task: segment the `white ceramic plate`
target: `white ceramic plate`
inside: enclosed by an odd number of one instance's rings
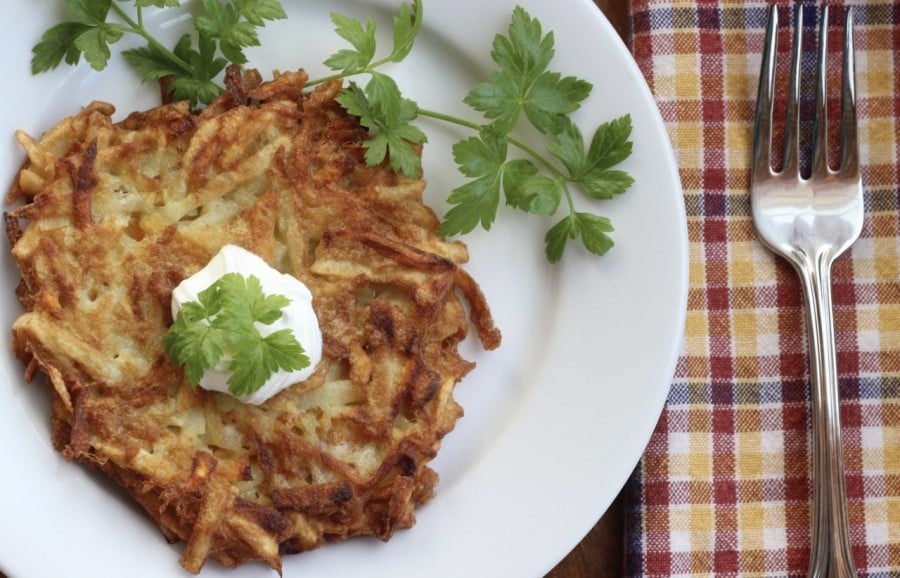
[[[661,411],[680,347],[687,288],[687,238],[682,196],[675,163],[658,111],[629,52],[590,0],[518,0],[556,36],[554,69],[592,81],[595,91],[576,116],[587,135],[600,123],[629,112],[634,118],[634,154],[623,164],[638,180],[628,194],[592,207],[614,220],[616,248],[600,259],[571,244],[561,266],[548,266],[543,255],[543,232],[553,223],[502,208],[491,233],[477,232],[466,237],[472,258],[469,269],[482,285],[505,339],[500,350],[487,354],[468,342],[463,353],[479,365],[456,390],[467,413],[447,439],[434,465],[442,477],[435,500],[418,510],[418,525],[386,542],[359,538],[284,560],[284,577],[539,577],[548,571],[578,542],[604,512],[635,467]],[[65,462],[49,444],[49,398],[42,384],[25,384],[21,364],[10,354],[6,330],[0,370],[0,569],[13,578],[68,576],[152,578],[187,575],[177,564],[183,546],[167,544],[157,529],[115,486],[80,465]],[[45,28],[64,17],[59,0],[5,2],[0,26],[5,111],[0,120],[0,182],[9,183],[24,157],[11,135],[17,127],[37,135],[93,99],[107,100],[123,112],[157,105],[155,86],[141,84],[115,55],[108,70],[95,74],[85,64],[34,77],[29,72],[30,50]],[[460,100],[493,67],[489,55],[494,34],[506,31],[514,1],[425,0],[425,26],[409,59],[391,70],[406,93],[425,107],[478,119]],[[326,72],[319,63],[344,44],[331,29],[329,10],[359,17],[373,16],[386,30],[400,0],[285,1],[291,17],[265,28],[262,48],[250,51],[251,64],[263,70],[306,67],[314,78]],[[448,191],[461,182],[450,155],[451,144],[468,133],[425,121],[430,143],[424,152],[428,202],[442,215]],[[21,310],[12,295],[19,278],[7,250],[2,250],[2,327],[9,327]],[[259,563],[229,571],[210,561],[201,575],[238,578],[275,575]],[[171,37],[184,22],[162,22]]]

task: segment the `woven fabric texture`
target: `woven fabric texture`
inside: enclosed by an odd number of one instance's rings
[[[749,185],[753,120],[768,6],[763,1],[632,0],[631,48],[664,117],[679,165],[685,198],[690,241],[690,285],[684,347],[665,408],[644,456],[627,487],[627,574],[636,577],[691,576],[806,577],[810,557],[811,455],[810,395],[806,331],[798,279],[787,262],[773,255],[759,242],[750,216]],[[859,128],[866,214],[862,237],[834,264],[833,287],[847,489],[854,560],[862,577],[900,577],[900,141],[900,3],[883,1],[854,2]],[[829,79],[836,94],[829,104],[838,114],[841,46],[846,11],[842,3],[831,3]],[[812,95],[819,6],[805,2],[803,86]],[[791,4],[780,2],[778,93],[784,94],[793,25]],[[813,97],[801,103],[801,125],[810,129]]]

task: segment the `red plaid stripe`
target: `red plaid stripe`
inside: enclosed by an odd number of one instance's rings
[[[793,270],[759,244],[751,221],[748,191],[752,126],[767,4],[748,0],[632,0],[632,49],[655,96],[679,160],[691,246],[690,289],[684,348],[664,411],[643,458],[628,486],[628,575],[633,576],[806,576],[810,552],[810,418],[806,336],[799,285]],[[854,559],[863,577],[900,577],[900,149],[900,4],[884,0],[855,3],[859,115],[866,216],[862,237],[834,267],[834,297],[849,511]],[[833,87],[839,79],[839,52],[844,10],[832,10]],[[789,50],[790,14],[785,6],[780,48],[782,62]],[[815,49],[814,20],[810,19],[807,46],[811,57]],[[802,122],[811,124],[811,102],[804,102]]]

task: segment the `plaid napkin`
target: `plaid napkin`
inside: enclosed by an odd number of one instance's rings
[[[759,0],[632,0],[632,48],[665,120],[678,159],[685,197],[690,241],[690,288],[684,348],[663,414],[627,490],[627,570],[629,576],[761,576],[806,577],[810,556],[811,448],[807,345],[799,282],[790,266],[760,245],[751,220],[748,192],[753,118],[766,19],[766,3]],[[900,577],[900,201],[900,3],[885,1],[855,2],[857,81],[866,217],[861,239],[835,263],[833,285],[847,488],[854,559],[862,577]],[[835,53],[832,87],[839,87],[839,56],[845,9],[833,3],[831,39]],[[792,11],[782,2],[780,60],[788,59]],[[817,8],[811,2],[806,43],[814,60]],[[811,121],[812,111],[804,105],[804,125]]]

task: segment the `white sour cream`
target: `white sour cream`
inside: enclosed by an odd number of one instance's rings
[[[306,285],[293,276],[280,273],[255,254],[235,245],[225,245],[207,265],[192,276],[181,282],[173,291],[171,305],[173,319],[177,317],[183,303],[198,300],[198,295],[227,273],[238,273],[245,277],[256,276],[260,281],[264,295],[278,294],[287,297],[291,302],[282,310],[282,316],[271,325],[255,324],[262,337],[282,329],[290,329],[312,363],[304,369],[289,372],[279,371],[271,376],[258,391],[237,398],[243,402],[258,405],[284,389],[307,378],[313,374],[322,354],[322,337],[317,318],[312,306],[312,295]],[[227,382],[231,375],[227,368],[230,359],[223,359],[217,366],[206,371],[198,384],[205,389],[233,395],[228,390]]]

